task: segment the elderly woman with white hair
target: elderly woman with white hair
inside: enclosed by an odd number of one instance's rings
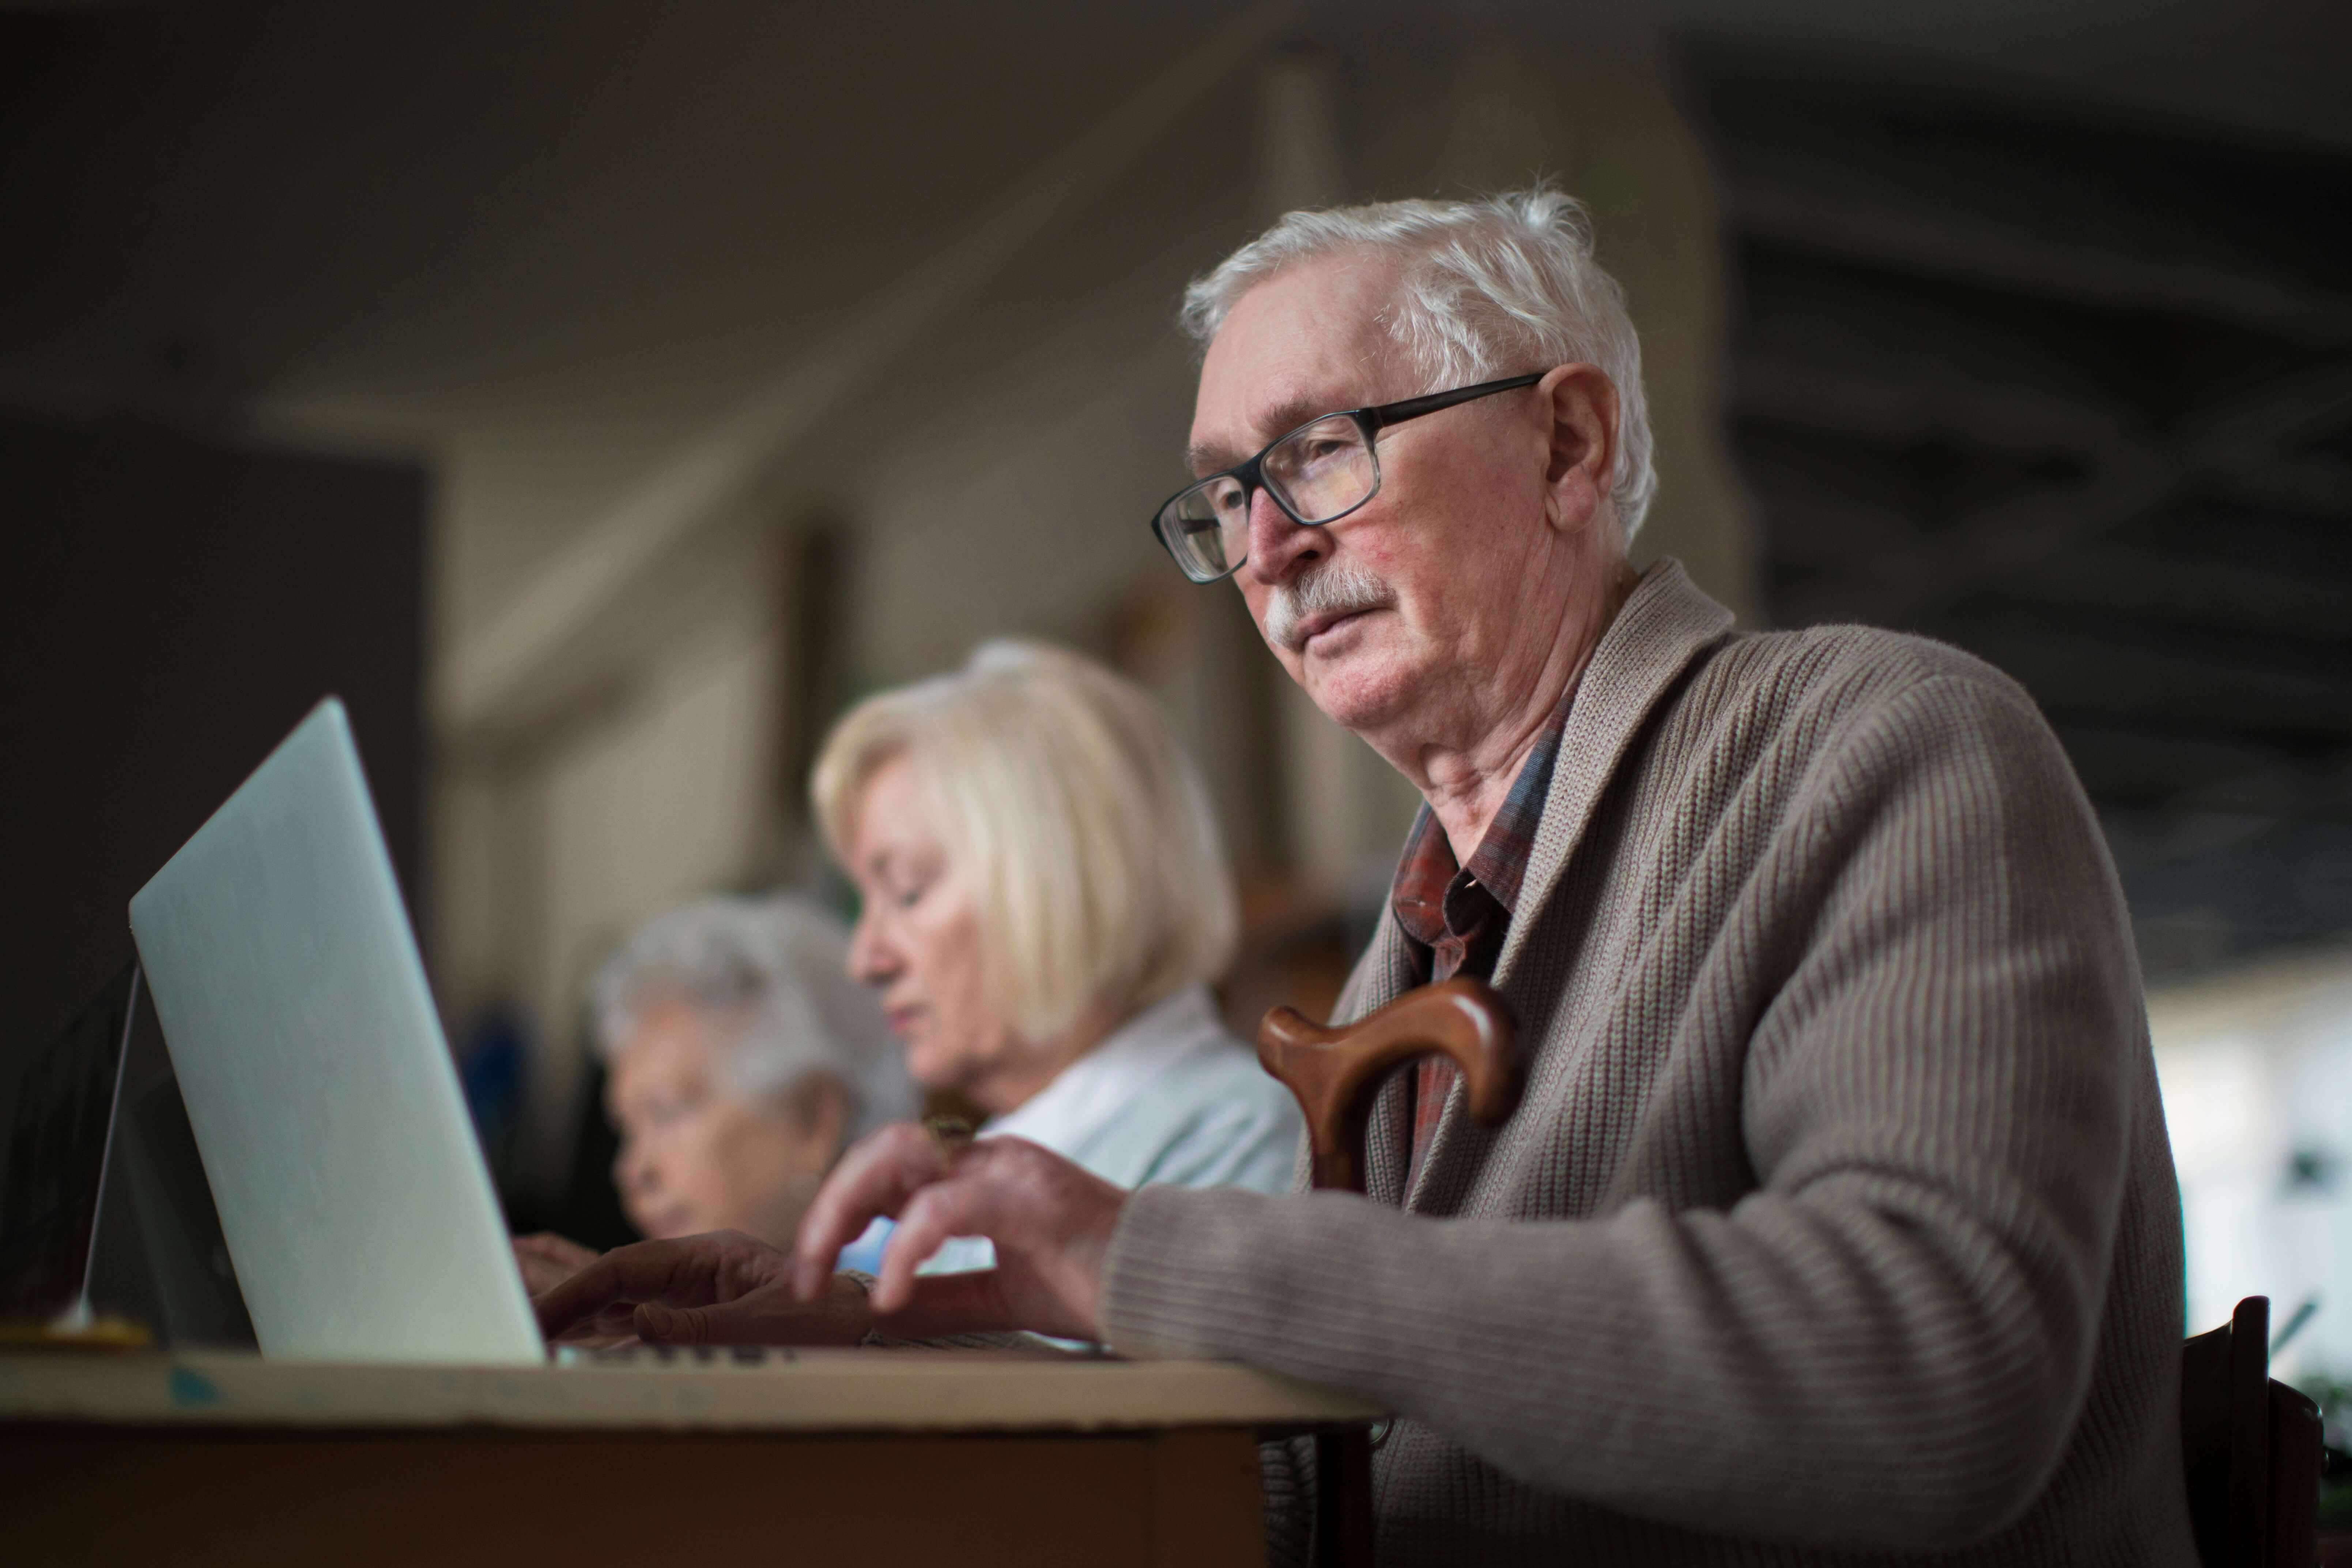
[[[1155,1184],[1287,1191],[1301,1123],[1291,1098],[1222,1026],[1209,987],[1228,965],[1237,939],[1237,903],[1206,789],[1157,704],[1139,688],[1092,661],[1042,645],[994,641],[979,648],[961,670],[873,696],[844,716],[825,742],[812,780],[816,814],[830,846],[863,897],[847,958],[853,974],[875,987],[917,1083],[959,1093],[988,1114],[979,1134],[1024,1137],[1126,1188]],[[933,1260],[933,1268],[986,1265],[987,1242],[953,1242]]]
[[[912,1110],[906,1072],[871,993],[845,973],[846,936],[839,921],[807,900],[783,897],[710,897],[660,914],[639,928],[600,966],[590,986],[593,1041],[607,1064],[606,1110],[621,1139],[612,1172],[629,1221],[650,1239],[735,1229],[777,1246],[790,1245],[805,1207],[844,1148],[858,1135]],[[581,1268],[595,1254],[559,1237],[521,1237],[517,1253],[535,1293]],[[872,1268],[877,1246],[851,1247],[845,1262]]]

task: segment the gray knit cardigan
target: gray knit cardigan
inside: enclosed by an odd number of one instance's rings
[[[1521,900],[1494,975],[1532,1054],[1526,1100],[1498,1131],[1471,1122],[1457,1085],[1412,1192],[1402,1082],[1384,1092],[1369,1142],[1369,1197],[1145,1188],[1129,1202],[1108,1258],[1103,1312],[1108,1340],[1127,1353],[1221,1356],[1368,1394],[1400,1415],[1375,1463],[1382,1563],[2192,1563],[2176,1418],[2183,1306],[2179,1202],[2121,892],[2093,816],[2053,735],[2017,685],[1968,655],[1913,637],[1848,626],[1749,636],[1668,562],[1650,570],[1596,648],[1574,701]],[[1419,982],[1411,948],[1385,921],[1341,997],[1340,1016],[1357,1017]],[[1276,1557],[1301,1551],[1307,1457],[1292,1444],[1268,1468]]]

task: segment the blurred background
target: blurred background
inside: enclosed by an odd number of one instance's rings
[[[2098,807],[2135,915],[2190,1233],[2190,1325],[2213,1325],[2243,1293],[2318,1306],[2282,1358],[2309,1379],[2352,1375],[2352,7],[2301,3],[1760,0],[1463,5],[492,5],[0,4],[0,1037],[54,1031],[129,955],[123,902],[322,692],[347,698],[477,1118],[516,1222],[618,1239],[580,992],[597,957],[637,920],[708,889],[829,885],[802,789],[827,721],[858,694],[949,666],[991,633],[1045,635],[1108,658],[1160,692],[1209,771],[1246,896],[1249,939],[1224,1003],[1244,1034],[1273,1001],[1325,1008],[1376,915],[1414,797],[1287,686],[1229,590],[1190,588],[1159,552],[1144,520],[1181,477],[1193,364],[1171,321],[1183,281],[1292,206],[1497,189],[1548,174],[1587,201],[1643,336],[1664,486],[1640,554],[1674,553],[1752,626],[1854,618],[1947,637],[2009,669],[2042,702]]]

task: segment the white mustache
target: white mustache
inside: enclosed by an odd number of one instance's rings
[[[1276,585],[1268,601],[1264,631],[1268,641],[1287,651],[1298,653],[1307,643],[1302,626],[1309,617],[1320,615],[1346,616],[1394,605],[1395,593],[1383,580],[1362,567],[1336,560],[1301,574],[1290,583]]]

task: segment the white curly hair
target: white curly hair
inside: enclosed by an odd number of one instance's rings
[[[849,1100],[849,1138],[912,1113],[914,1098],[902,1058],[873,993],[846,974],[846,934],[840,921],[810,900],[792,895],[722,896],[704,898],[656,916],[634,931],[598,968],[588,988],[595,1045],[607,1062],[626,1047],[643,1011],[663,1001],[684,1002],[723,1021],[719,1075],[728,1090],[751,1100],[787,1095],[814,1075],[834,1079]]]
[[[1397,347],[1425,373],[1433,391],[1575,363],[1593,363],[1613,382],[1619,400],[1619,428],[1611,500],[1623,540],[1636,535],[1658,489],[1638,341],[1620,284],[1594,259],[1594,236],[1588,212],[1574,198],[1547,184],[1474,201],[1409,200],[1290,213],[1188,287],[1182,302],[1181,323],[1203,352],[1240,298],[1259,282],[1298,262],[1352,251],[1392,258],[1402,264],[1401,292],[1381,323]]]

